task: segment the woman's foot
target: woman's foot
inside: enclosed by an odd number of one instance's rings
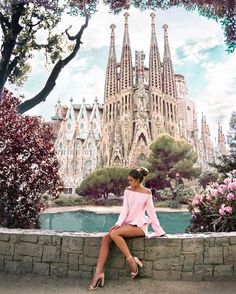
[[[134,278],[138,275],[138,269],[139,265],[141,267],[143,266],[142,262],[136,257],[130,256],[126,258],[126,259],[129,264],[131,271],[131,277]]]
[[[104,285],[105,276],[103,272],[99,271],[96,271],[92,281],[91,285],[90,285],[88,290],[90,291],[94,291],[95,290],[99,287],[103,287]]]

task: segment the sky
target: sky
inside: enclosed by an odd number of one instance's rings
[[[174,71],[185,76],[191,98],[195,101],[199,119],[202,112],[207,116],[207,122],[209,123],[213,142],[216,135],[218,121],[222,124],[224,132],[226,133],[232,111],[236,109],[236,54],[227,54],[223,31],[220,24],[214,21],[198,15],[197,11],[189,12],[182,8],[173,8],[165,11],[159,10],[155,11],[156,19],[157,39],[161,58],[163,58],[163,24],[168,24],[168,33]],[[69,105],[69,100],[73,97],[73,103],[81,103],[84,96],[87,103],[93,103],[94,99],[98,98],[99,103],[103,103],[103,97],[106,67],[110,42],[110,26],[113,22],[116,26],[115,32],[116,36],[116,51],[118,62],[120,58],[121,48],[123,38],[124,20],[123,13],[116,15],[109,13],[107,7],[99,5],[98,10],[92,17],[82,39],[83,43],[79,52],[74,60],[64,68],[59,77],[53,90],[47,98],[46,102],[39,104],[27,113],[31,115],[39,115],[49,121],[54,112],[58,98],[63,105]],[[133,7],[129,12],[129,33],[134,65],[135,50],[143,50],[146,56],[145,62],[148,66],[148,60],[151,31],[151,11],[141,12]],[[43,54],[35,54],[31,61],[32,71],[28,80],[22,88],[13,89],[16,94],[24,94],[28,99],[38,93],[45,84],[51,69],[49,65],[45,66]],[[65,15],[58,30],[64,30],[72,24],[72,33],[79,29],[84,18]],[[43,38],[43,33],[39,33],[38,38]]]

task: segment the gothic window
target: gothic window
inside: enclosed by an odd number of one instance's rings
[[[84,165],[84,174],[87,175],[91,172],[92,168],[92,161],[91,160],[87,160]]]
[[[137,159],[138,165],[141,166],[145,165],[146,159],[146,157],[143,153],[140,155],[139,156]]]

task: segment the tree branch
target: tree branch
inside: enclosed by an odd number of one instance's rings
[[[26,101],[21,103],[18,108],[18,113],[23,113],[34,107],[38,104],[45,101],[47,97],[56,85],[56,81],[62,69],[75,57],[79,50],[82,43],[81,38],[85,29],[87,28],[90,16],[90,15],[86,14],[85,22],[81,27],[78,33],[73,37],[76,42],[75,46],[72,52],[64,59],[58,61],[55,65],[44,87],[37,95],[30,99]]]

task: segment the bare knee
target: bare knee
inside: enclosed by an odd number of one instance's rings
[[[114,240],[114,238],[118,236],[117,232],[114,230],[109,233],[111,239]]]
[[[111,238],[109,233],[105,235],[104,234],[102,241],[104,243],[109,244],[111,242]]]

